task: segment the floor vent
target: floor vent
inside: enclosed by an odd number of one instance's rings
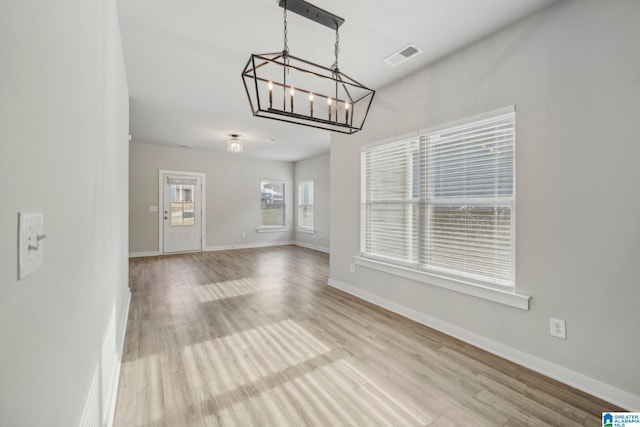
[[[414,57],[423,51],[412,43],[396,52],[384,59],[384,62],[394,67],[399,65]]]

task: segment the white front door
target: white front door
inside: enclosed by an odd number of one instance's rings
[[[163,253],[198,251],[202,250],[202,177],[198,175],[180,174],[163,174],[163,181],[164,185],[163,198]]]

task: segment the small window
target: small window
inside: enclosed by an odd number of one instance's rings
[[[261,228],[285,228],[285,183],[281,181],[267,180],[260,180],[261,202]]]
[[[297,221],[298,229],[305,231],[313,231],[314,225],[314,180],[302,180],[298,182],[298,216]]]

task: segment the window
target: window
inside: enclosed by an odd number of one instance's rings
[[[314,180],[302,180],[298,182],[298,229],[305,231],[313,231],[314,223]]]
[[[515,112],[511,112],[416,137],[363,149],[362,234],[361,250],[364,257],[468,282],[510,288],[514,288],[515,276]]]
[[[170,184],[171,219],[170,224],[172,226],[176,226],[195,225],[194,193],[195,189],[194,181],[190,180],[174,180]],[[184,181],[189,184],[185,184]]]
[[[285,228],[285,183],[280,181],[268,180],[260,180],[261,202],[261,229],[281,229]]]

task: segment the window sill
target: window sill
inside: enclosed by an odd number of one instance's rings
[[[283,232],[285,232],[289,231],[288,227],[272,226],[267,226],[265,227],[259,227],[257,230],[258,233]]]
[[[354,258],[356,264],[367,268],[392,274],[434,286],[473,296],[524,310],[529,310],[529,301],[531,297],[517,293],[513,291],[494,288],[460,280],[455,280],[434,274],[391,264],[358,256]]]
[[[297,227],[296,230],[298,232],[310,234],[315,234],[316,232],[316,230],[312,228],[302,227]]]

